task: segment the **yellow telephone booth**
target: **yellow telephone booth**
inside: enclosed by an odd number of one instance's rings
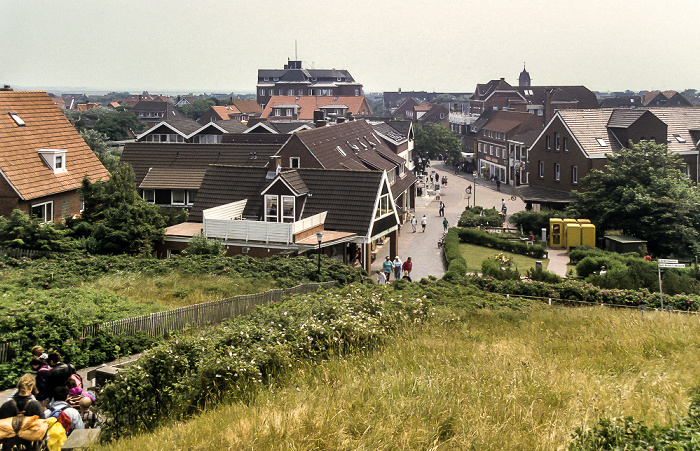
[[[564,247],[568,249],[567,237],[568,237],[567,231],[567,227],[572,224],[577,224],[577,219],[566,218],[564,220],[563,218],[562,239],[562,247]]]
[[[576,221],[580,224],[591,224],[591,221],[588,219],[579,219]]]
[[[550,239],[549,243],[550,247],[563,247],[562,240],[563,224],[563,220],[560,218],[550,218],[550,222],[549,233]]]
[[[581,225],[577,223],[565,223],[566,225],[565,231],[566,235],[566,245],[567,251],[574,247],[581,245]]]
[[[581,245],[583,245],[591,247],[595,247],[595,225],[589,223],[581,224]]]

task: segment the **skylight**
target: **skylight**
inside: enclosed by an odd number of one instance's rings
[[[346,156],[346,153],[339,147],[341,146],[337,146],[336,148],[339,153],[344,157]]]
[[[679,135],[677,134],[673,134],[674,138],[680,143],[685,143],[686,141],[687,140],[683,138]]]
[[[595,138],[598,143],[601,147],[607,147],[607,144],[604,139],[600,138]]]
[[[10,116],[18,126],[25,126],[26,124],[19,116],[17,113],[13,112],[10,112],[8,113]]]

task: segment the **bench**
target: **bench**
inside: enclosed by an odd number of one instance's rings
[[[98,441],[101,432],[101,428],[94,428],[90,429],[74,429],[61,448],[63,450],[76,450],[86,448],[94,444]]]

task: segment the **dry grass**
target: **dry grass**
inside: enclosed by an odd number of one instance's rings
[[[698,385],[700,372],[698,345],[700,341],[700,319],[696,317],[595,308],[550,308],[542,306],[526,312],[488,311],[472,314],[439,313],[435,321],[407,332],[376,353],[335,358],[318,365],[302,365],[277,386],[262,390],[251,404],[235,403],[219,407],[188,422],[176,423],[153,434],[122,441],[108,449],[191,450],[546,450],[565,449],[575,426],[593,424],[599,416],[630,416],[652,423],[664,423],[686,413],[689,391]]]
[[[274,288],[273,282],[265,279],[261,280],[253,279],[235,278],[230,276],[203,274],[193,275],[173,273],[157,276],[144,276],[137,273],[122,273],[108,275],[93,282],[86,283],[82,286],[109,290],[126,296],[130,299],[137,302],[153,302],[164,307],[172,308],[212,301],[243,294],[259,293]]]

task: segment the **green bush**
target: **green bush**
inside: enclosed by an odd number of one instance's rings
[[[538,270],[535,268],[529,268],[526,274],[527,278],[533,281],[539,281],[554,284],[561,283],[564,279],[555,273],[542,269]]]
[[[480,206],[469,207],[462,213],[458,222],[458,227],[467,227],[471,228],[482,227],[501,227],[503,224],[503,217],[499,212],[493,209],[485,209]]]
[[[462,228],[458,230],[459,241],[500,250],[511,253],[529,256],[535,258],[544,258],[546,251],[541,245],[527,245],[526,243],[518,241],[513,241],[495,236],[487,232],[479,230],[467,228]]]
[[[543,228],[549,230],[549,222],[550,218],[565,218],[565,212],[561,211],[545,209],[540,211],[522,211],[514,213],[510,216],[509,221],[526,234],[530,232],[537,236]]]
[[[516,269],[512,269],[509,267],[502,267],[499,263],[492,259],[485,259],[482,263],[481,267],[481,271],[484,276],[489,276],[499,280],[520,280],[520,272]]]
[[[194,236],[188,243],[188,247],[184,252],[185,254],[192,255],[208,255],[221,256],[226,252],[220,239],[210,239],[202,233],[201,233]]]
[[[692,397],[687,416],[678,420],[673,425],[656,425],[650,427],[630,417],[614,419],[602,418],[590,429],[580,427],[576,428],[569,449],[571,451],[636,450],[642,451],[655,450],[690,450],[697,449],[700,438],[700,399],[697,395]]]

